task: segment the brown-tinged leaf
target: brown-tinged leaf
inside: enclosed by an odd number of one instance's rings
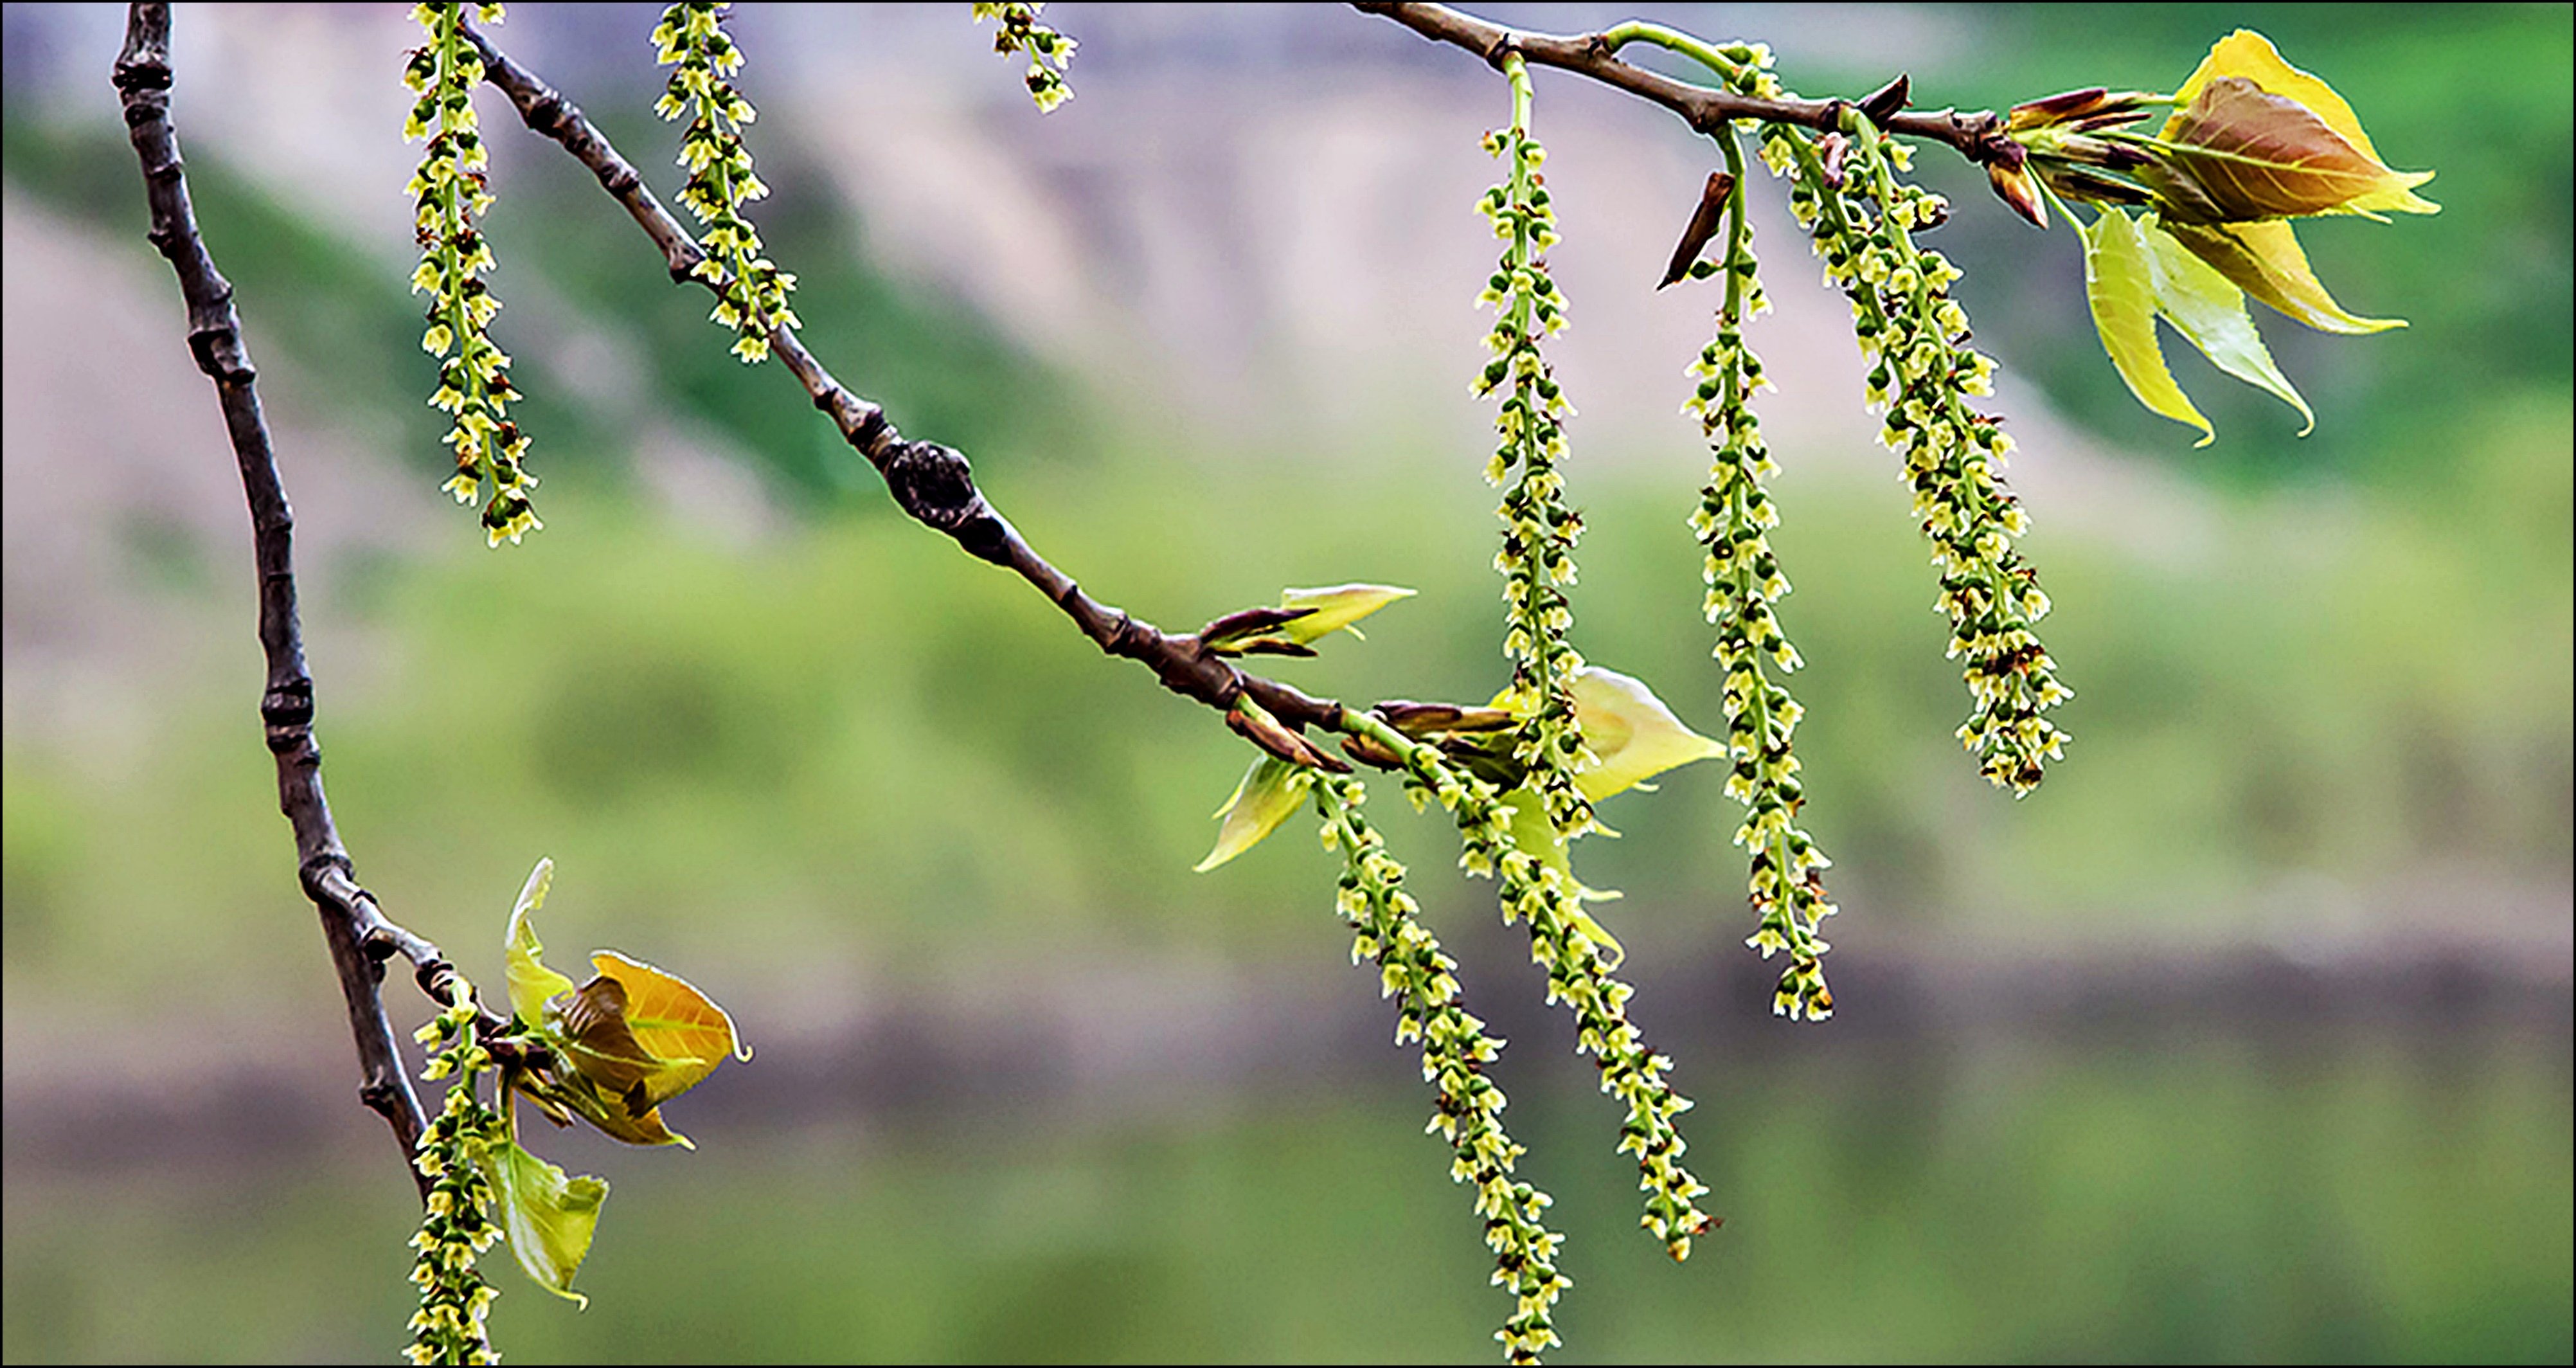
[[[2291,99],[2310,110],[2355,150],[2375,162],[2382,160],[2348,103],[2325,80],[2289,64],[2262,34],[2241,28],[2218,42],[2175,94],[2177,113],[2168,119],[2163,136],[2171,140],[2182,115],[2210,82],[2223,77],[2243,77],[2267,93]],[[2432,173],[2399,173],[2403,186],[2375,191],[2343,206],[2349,212],[2438,212],[2439,206],[2414,194],[2411,187],[2431,178]]]
[[[2396,196],[2414,202],[2410,187],[2430,178],[2431,173],[2397,173],[2355,146],[2309,107],[2289,97],[2267,93],[2247,77],[2221,76],[2207,81],[2189,105],[2170,119],[2159,147],[2206,191],[2218,210],[2218,221],[2244,221],[2366,209],[2372,204],[2389,205]]]
[[[514,1074],[512,1081],[520,1093],[534,1100],[551,1120],[563,1125],[570,1115],[579,1115],[609,1137],[633,1145],[695,1147],[685,1136],[667,1128],[656,1107],[636,1105],[642,1100],[641,1084],[623,1094],[605,1090],[578,1071],[543,1071]]]
[[[624,1094],[661,1069],[662,1063],[635,1036],[628,1019],[629,993],[616,978],[601,975],[581,986],[561,1009],[557,1023],[569,1061],[578,1072],[610,1093]]]
[[[1227,726],[1270,754],[1297,766],[1324,769],[1334,773],[1350,773],[1350,765],[1338,757],[1320,749],[1300,734],[1287,728],[1248,696],[1239,698],[1226,716]]]
[[[622,983],[626,999],[625,1022],[633,1040],[658,1066],[642,1080],[648,1107],[667,1101],[698,1083],[728,1056],[748,1060],[752,1052],[741,1044],[729,1014],[684,979],[612,951],[594,952],[593,964],[601,978]]]
[[[1370,736],[1353,734],[1344,736],[1341,742],[1343,750],[1354,759],[1378,768],[1395,769],[1403,767],[1403,757]]]
[[[2290,224],[2283,221],[2214,225],[2197,225],[2167,221],[2163,228],[2185,247],[2254,298],[2314,329],[2343,334],[2367,334],[2408,325],[2403,319],[2367,319],[2348,312],[2333,299],[2312,272]]]

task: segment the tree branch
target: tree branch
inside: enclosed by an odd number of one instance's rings
[[[1619,47],[1636,34],[1618,29],[1571,36],[1550,35],[1511,29],[1437,4],[1364,2],[1353,7],[1395,21],[1429,40],[1461,47],[1496,65],[1507,52],[1519,52],[1528,63],[1570,71],[1613,86],[1671,110],[1702,135],[1716,136],[1734,119],[1790,124],[1827,132],[1839,131],[1843,112],[1852,102],[1840,100],[1762,99],[1686,83],[1625,62],[1616,56]],[[2002,120],[1989,110],[1966,113],[1943,111],[1894,112],[1872,120],[1884,131],[1946,144],[1979,165],[2012,155],[2002,134]]]
[[[456,974],[435,945],[387,919],[372,895],[358,883],[329,811],[320,776],[320,749],[313,733],[313,683],[303,656],[292,553],[293,521],[255,385],[256,374],[242,337],[231,284],[219,273],[199,233],[168,108],[172,76],[168,60],[170,18],[167,4],[132,4],[127,37],[113,72],[143,176],[152,219],[148,239],[173,267],[187,306],[188,342],[200,370],[213,380],[241,476],[252,523],[259,588],[258,632],[268,667],[260,714],[277,769],[280,806],[295,835],[300,883],[317,910],[341,988],[362,1071],[361,1099],[388,1122],[408,1161],[425,1122],[381,1002],[383,962],[398,953],[411,963],[422,989],[442,1003]]]
[[[1336,731],[1342,705],[1242,671],[1204,644],[1199,634],[1177,636],[1091,597],[1069,576],[1039,555],[975,485],[966,456],[942,444],[905,440],[880,406],[843,388],[789,328],[772,326],[770,348],[858,453],[881,475],[899,506],[917,521],[952,538],[970,555],[1014,571],[1055,604],[1104,652],[1144,663],[1168,689],[1231,715],[1246,697],[1289,727]],[[468,30],[485,66],[486,79],[510,99],[530,129],[556,142],[593,173],[661,251],[674,283],[694,280],[717,292],[721,282],[698,273],[708,258],[689,232],[661,204],[638,173],[575,105],[495,46],[484,34]],[[1295,763],[1346,769],[1338,759],[1295,736],[1237,726],[1259,746]]]

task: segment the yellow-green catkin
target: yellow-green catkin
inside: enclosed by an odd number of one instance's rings
[[[1405,872],[1360,812],[1366,789],[1357,779],[1325,776],[1315,785],[1324,841],[1344,857],[1336,908],[1355,931],[1352,959],[1378,965],[1382,995],[1397,1000],[1397,1043],[1420,1042],[1423,1078],[1437,1090],[1436,1110],[1429,1127],[1452,1146],[1452,1180],[1473,1186],[1489,1247],[1498,1260],[1492,1281],[1511,1290],[1516,1308],[1496,1335],[1512,1363],[1536,1363],[1541,1352],[1560,1343],[1552,1325],[1552,1307],[1571,1283],[1554,1262],[1563,1237],[1542,1223],[1550,1197],[1513,1173],[1523,1149],[1503,1128],[1504,1093],[1484,1072],[1503,1044],[1485,1032],[1483,1022],[1464,1009],[1455,964],[1420,920],[1418,904],[1401,888]]]
[[[1795,1019],[1824,1020],[1833,1010],[1820,959],[1830,949],[1817,930],[1834,909],[1821,879],[1830,862],[1795,820],[1804,799],[1791,739],[1803,710],[1773,673],[1785,676],[1802,662],[1780,626],[1775,606],[1791,589],[1766,535],[1780,520],[1765,481],[1778,474],[1750,401],[1763,382],[1761,361],[1744,342],[1744,325],[1769,307],[1759,284],[1740,155],[1731,129],[1720,136],[1736,177],[1726,210],[1725,246],[1719,268],[1726,282],[1716,335],[1690,369],[1698,382],[1686,408],[1699,418],[1712,452],[1710,476],[1690,523],[1704,544],[1705,614],[1717,631],[1713,654],[1723,668],[1730,768],[1727,789],[1748,811],[1734,838],[1750,855],[1749,894],[1759,927],[1747,943],[1768,958],[1784,952],[1790,957],[1774,996],[1774,1012]]]
[[[1502,395],[1496,422],[1499,442],[1486,478],[1506,491],[1497,513],[1505,526],[1495,564],[1504,579],[1504,652],[1513,665],[1503,705],[1522,717],[1513,748],[1560,839],[1570,840],[1596,827],[1589,804],[1572,779],[1587,757],[1574,712],[1571,687],[1584,662],[1570,643],[1573,616],[1566,592],[1576,581],[1575,553],[1581,518],[1567,503],[1560,465],[1566,454],[1563,422],[1572,412],[1540,349],[1544,337],[1566,326],[1564,297],[1549,274],[1545,253],[1558,239],[1543,172],[1544,150],[1530,132],[1532,88],[1524,60],[1514,53],[1502,61],[1514,97],[1511,125],[1486,136],[1485,149],[1508,164],[1505,181],[1489,190],[1477,206],[1505,245],[1497,269],[1479,299],[1497,313],[1487,344],[1494,355],[1479,378],[1478,393]]]
[[[413,1162],[430,1183],[422,1224],[410,1243],[419,1254],[410,1278],[420,1289],[419,1307],[408,1324],[414,1338],[404,1355],[414,1365],[498,1363],[485,1321],[498,1291],[475,1270],[476,1257],[502,1237],[494,1215],[496,1196],[485,1171],[484,1158],[508,1140],[505,1123],[481,1101],[476,1080],[494,1062],[474,1034],[478,1011],[471,989],[458,979],[451,1005],[417,1034],[422,1043],[437,1049],[423,1077],[450,1080],[445,1104],[423,1131]]]
[[[728,79],[742,68],[743,53],[720,25],[727,3],[682,3],[669,6],[651,36],[660,64],[675,67],[655,108],[666,121],[687,117],[678,161],[690,175],[677,197],[704,226],[698,275],[717,287],[718,301],[709,318],[737,332],[733,353],[748,365],[769,355],[771,329],[802,326],[788,303],[796,278],[764,255],[760,234],[743,213],[745,206],[770,192],[758,176],[741,130],[757,118],[754,107]]]
[[[416,238],[423,257],[412,277],[413,292],[431,295],[422,347],[441,360],[438,385],[429,403],[455,416],[444,443],[454,450],[455,472],[443,487],[461,503],[471,504],[490,490],[480,517],[491,547],[541,528],[529,494],[538,482],[525,468],[528,439],[507,415],[507,405],[521,397],[509,384],[510,359],[486,331],[501,307],[481,277],[494,267],[494,256],[478,222],[494,202],[471,95],[484,74],[479,55],[465,32],[464,4],[418,4],[412,14],[432,41],[409,54],[403,79],[418,97],[405,122],[405,138],[426,141],[422,160],[407,188],[415,203]],[[503,13],[499,3],[473,6],[482,22],[497,22]]]

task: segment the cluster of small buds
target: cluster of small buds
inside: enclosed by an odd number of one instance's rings
[[[474,1032],[479,1013],[471,988],[458,980],[451,1006],[416,1034],[422,1044],[438,1048],[423,1076],[430,1080],[451,1079],[444,1107],[429,1123],[419,1141],[414,1164],[431,1183],[422,1224],[410,1243],[420,1253],[410,1278],[421,1290],[419,1308],[408,1324],[414,1338],[404,1356],[415,1365],[499,1363],[485,1323],[497,1291],[475,1271],[475,1258],[503,1236],[492,1216],[497,1200],[484,1168],[483,1157],[508,1140],[505,1124],[478,1098],[477,1077],[494,1063]]]
[[[1774,997],[1774,1011],[1794,1019],[1823,1020],[1833,1009],[1820,964],[1828,945],[1817,933],[1822,919],[1836,911],[1824,891],[1820,872],[1831,863],[1794,820],[1804,798],[1790,739],[1803,709],[1768,671],[1793,672],[1802,661],[1779,627],[1774,606],[1791,591],[1766,535],[1780,521],[1763,481],[1777,474],[1750,400],[1763,385],[1761,362],[1744,343],[1743,324],[1768,308],[1760,288],[1740,175],[1729,205],[1726,245],[1720,267],[1728,283],[1715,337],[1689,370],[1698,382],[1685,410],[1697,415],[1712,449],[1711,475],[1690,523],[1705,547],[1706,617],[1717,628],[1714,655],[1725,671],[1724,696],[1731,766],[1727,789],[1749,812],[1733,839],[1751,854],[1750,897],[1759,925],[1748,944],[1768,958],[1785,950],[1791,958]]]
[[[678,161],[690,174],[678,198],[706,228],[697,275],[718,287],[718,303],[709,317],[739,334],[731,351],[748,365],[769,355],[771,328],[802,326],[787,302],[796,279],[762,254],[761,236],[741,212],[745,205],[770,193],[756,175],[741,129],[757,117],[752,104],[727,80],[743,65],[741,50],[719,26],[726,3],[685,3],[669,6],[651,35],[659,64],[676,66],[654,108],[665,121],[688,116]]]
[[[1732,66],[1726,77],[1726,85],[1736,93],[1766,100],[1780,100],[1787,94],[1773,71],[1774,55],[1768,44],[1746,43],[1738,41],[1719,46],[1715,51]]]
[[[486,332],[501,306],[480,277],[495,266],[493,254],[477,222],[494,202],[485,170],[488,160],[470,97],[484,70],[465,29],[464,5],[418,4],[412,14],[432,41],[408,55],[403,80],[418,96],[405,122],[405,140],[426,139],[423,159],[406,189],[415,201],[416,238],[423,257],[412,277],[413,292],[431,295],[422,347],[442,359],[432,405],[455,416],[444,442],[454,450],[455,472],[443,487],[461,503],[472,504],[491,488],[480,517],[491,547],[541,528],[528,495],[538,481],[525,470],[527,438],[507,415],[507,405],[520,397],[509,382],[510,359]],[[484,23],[501,19],[501,4],[474,5]]]
[[[974,3],[971,8],[974,22],[997,18],[1001,24],[994,41],[994,52],[1007,56],[1026,55],[1031,63],[1023,79],[1041,112],[1050,112],[1074,94],[1063,76],[1078,45],[1077,41],[1035,21],[1045,6],[1041,3]]]
[[[1549,275],[1544,253],[1558,239],[1543,174],[1544,150],[1530,134],[1531,85],[1524,62],[1515,53],[1504,58],[1514,93],[1513,122],[1483,140],[1488,153],[1509,161],[1506,181],[1490,189],[1477,205],[1506,247],[1479,302],[1497,311],[1487,345],[1494,354],[1476,385],[1479,395],[1503,391],[1496,425],[1501,441],[1486,473],[1489,482],[1506,487],[1498,513],[1505,528],[1495,565],[1504,578],[1505,654],[1514,663],[1511,684],[1500,704],[1523,717],[1513,751],[1548,807],[1549,820],[1567,840],[1597,827],[1588,802],[1572,781],[1586,754],[1573,711],[1571,687],[1584,662],[1571,645],[1572,611],[1565,592],[1576,580],[1574,554],[1581,518],[1565,501],[1560,463],[1566,452],[1562,421],[1572,413],[1540,350],[1544,337],[1565,327],[1565,299]]]
[[[1580,890],[1573,880],[1524,851],[1511,837],[1512,809],[1495,787],[1447,760],[1436,747],[1405,738],[1391,728],[1379,728],[1368,735],[1402,759],[1408,794],[1419,808],[1435,801],[1451,813],[1462,837],[1461,869],[1495,877],[1506,923],[1522,919],[1529,924],[1533,960],[1548,973],[1547,1001],[1565,1002],[1577,1022],[1577,1049],[1596,1058],[1601,1089],[1628,1107],[1618,1150],[1637,1157],[1647,1209],[1641,1223],[1677,1261],[1687,1258],[1694,1238],[1716,1227],[1717,1219],[1699,1209],[1695,1199],[1708,1191],[1681,1162],[1688,1148],[1674,1121],[1693,1105],[1666,1080],[1673,1061],[1651,1049],[1624,1010],[1634,988],[1610,975],[1600,946],[1581,930]]]
[[[1910,231],[1939,222],[1947,211],[1942,199],[1896,179],[1908,151],[1856,116],[1849,119],[1851,174],[1837,185],[1804,132],[1775,124],[1765,131],[1764,161],[1795,176],[1791,205],[1825,263],[1827,280],[1852,298],[1856,337],[1871,368],[1866,382],[1868,403],[1886,415],[1881,441],[1902,456],[1942,585],[1936,609],[1949,615],[1953,630],[1948,655],[1963,659],[1973,712],[1957,734],[1990,780],[2023,796],[2042,782],[2045,761],[2060,758],[2069,736],[2042,714],[2072,697],[2032,628],[2050,609],[2035,573],[2012,546],[2029,521],[1999,473],[2012,444],[1995,416],[1974,410],[1969,400],[1991,394],[1994,362],[1968,346],[1968,320],[1948,289],[1961,275],[1941,254],[1914,246]]]
[[[1512,1174],[1523,1149],[1502,1126],[1505,1094],[1484,1072],[1503,1047],[1461,1003],[1455,963],[1419,919],[1419,907],[1402,888],[1404,869],[1359,812],[1367,791],[1358,779],[1327,776],[1315,786],[1324,843],[1344,856],[1336,909],[1354,927],[1353,960],[1374,962],[1380,969],[1381,995],[1398,1001],[1397,1041],[1421,1043],[1423,1078],[1437,1089],[1436,1111],[1428,1127],[1453,1147],[1452,1180],[1473,1186],[1488,1245],[1497,1258],[1496,1284],[1509,1286],[1516,1300],[1515,1312],[1496,1335],[1512,1363],[1536,1363],[1541,1352],[1561,1342],[1552,1327],[1552,1307],[1572,1281],[1557,1270],[1555,1256],[1563,1238],[1542,1223],[1550,1197]]]

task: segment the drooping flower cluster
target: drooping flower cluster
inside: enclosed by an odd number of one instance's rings
[[[1948,212],[1942,199],[1897,179],[1910,155],[1854,111],[1847,115],[1841,148],[1784,124],[1765,127],[1762,156],[1775,172],[1793,176],[1792,210],[1811,233],[1829,282],[1851,296],[1858,342],[1869,362],[1867,401],[1886,416],[1880,440],[1904,458],[1915,507],[1942,579],[1937,606],[1953,623],[1949,656],[1962,659],[1973,711],[1956,733],[1990,780],[2023,796],[2042,782],[2045,761],[2059,758],[2069,737],[2043,714],[2072,696],[2032,628],[2050,609],[2033,570],[2012,546],[2029,524],[2000,471],[2012,444],[1995,416],[1975,410],[1968,400],[1990,394],[1994,362],[1967,345],[1968,319],[1948,291],[1961,274],[1940,253],[1916,248],[1911,231],[1936,225]]]
[[[491,547],[541,528],[528,495],[538,481],[524,469],[528,439],[507,416],[507,405],[520,397],[509,382],[510,359],[486,333],[501,306],[480,277],[494,267],[494,256],[477,222],[494,202],[486,172],[488,160],[470,97],[484,72],[478,53],[464,32],[463,4],[417,4],[412,13],[432,41],[409,54],[403,80],[418,96],[405,122],[405,140],[426,139],[422,161],[406,189],[415,202],[416,239],[423,256],[411,279],[413,292],[431,295],[422,349],[443,359],[431,404],[455,416],[444,442],[454,450],[455,473],[443,487],[461,503],[471,504],[491,488],[480,517]],[[474,6],[483,22],[499,21],[503,6],[489,3]]]
[[[1764,482],[1777,473],[1750,401],[1764,383],[1760,359],[1744,344],[1743,325],[1767,309],[1752,248],[1740,154],[1730,129],[1720,140],[1734,170],[1726,207],[1724,248],[1718,267],[1726,282],[1716,335],[1690,369],[1699,382],[1685,408],[1698,416],[1712,452],[1711,474],[1690,523],[1704,545],[1705,614],[1717,630],[1713,654],[1725,671],[1724,704],[1728,721],[1729,793],[1749,809],[1733,840],[1751,854],[1749,895],[1760,925],[1748,943],[1768,958],[1784,950],[1790,957],[1774,997],[1775,1014],[1820,1021],[1831,1014],[1832,1000],[1820,965],[1829,945],[1817,934],[1822,919],[1834,913],[1820,874],[1830,863],[1795,819],[1804,797],[1790,740],[1803,709],[1770,673],[1795,671],[1802,661],[1780,628],[1774,606],[1791,591],[1766,535],[1780,521]]]
[[[1513,1314],[1496,1334],[1513,1363],[1536,1363],[1541,1352],[1561,1342],[1551,1324],[1552,1307],[1571,1282],[1554,1264],[1562,1238],[1542,1222],[1550,1197],[1513,1173],[1523,1149],[1502,1126],[1506,1096],[1484,1072],[1503,1047],[1462,1005],[1455,964],[1420,920],[1418,904],[1402,888],[1404,871],[1359,811],[1367,790],[1356,778],[1324,776],[1314,788],[1324,843],[1344,856],[1336,909],[1355,929],[1353,962],[1370,961],[1379,966],[1381,995],[1398,1001],[1397,1042],[1420,1041],[1423,1079],[1437,1089],[1436,1112],[1429,1126],[1453,1147],[1452,1181],[1473,1185],[1489,1248],[1499,1259],[1493,1281],[1509,1287],[1516,1300]]]
[[[718,303],[709,318],[737,331],[733,353],[749,365],[769,354],[771,328],[802,326],[787,302],[796,280],[763,254],[759,231],[743,216],[743,206],[770,193],[757,176],[741,130],[756,118],[755,108],[727,79],[742,67],[742,52],[719,25],[728,4],[695,2],[670,5],[652,34],[659,64],[676,66],[654,108],[666,121],[688,116],[678,161],[690,174],[678,198],[705,227],[703,245],[707,254],[696,273],[718,288]]]
[[[414,1163],[431,1182],[422,1225],[410,1243],[420,1253],[410,1279],[421,1288],[419,1308],[408,1325],[415,1338],[404,1354],[410,1362],[420,1365],[498,1363],[485,1323],[497,1290],[475,1271],[476,1256],[501,1238],[496,1194],[485,1170],[488,1155],[510,1142],[505,1123],[479,1099],[477,1075],[493,1067],[493,1059],[474,1034],[478,1011],[471,987],[458,978],[450,1006],[416,1034],[421,1043],[439,1048],[423,1077],[452,1079],[443,1108],[421,1135]]]
[[[1637,1157],[1647,1209],[1640,1223],[1678,1260],[1687,1258],[1693,1238],[1715,1227],[1716,1219],[1697,1208],[1696,1199],[1708,1191],[1681,1162],[1687,1147],[1674,1121],[1693,1104],[1673,1090],[1666,1077],[1673,1061],[1653,1051],[1624,1010],[1634,988],[1612,976],[1605,958],[1605,936],[1581,905],[1584,892],[1562,860],[1562,846],[1526,839],[1516,826],[1517,805],[1492,783],[1443,755],[1440,745],[1412,739],[1378,717],[1346,714],[1345,726],[1402,766],[1408,793],[1419,806],[1436,801],[1452,815],[1462,837],[1461,869],[1495,878],[1506,923],[1521,919],[1529,926],[1533,961],[1548,973],[1547,1002],[1564,1002],[1576,1020],[1578,1049],[1596,1058],[1602,1089],[1627,1107],[1618,1150]]]
[[[1543,175],[1544,150],[1530,134],[1531,83],[1522,57],[1512,53],[1503,60],[1514,94],[1512,124],[1484,139],[1489,154],[1508,160],[1508,174],[1477,205],[1506,247],[1480,302],[1497,310],[1488,345],[1494,356],[1479,378],[1478,394],[1504,391],[1496,424],[1501,442],[1486,471],[1489,482],[1507,487],[1498,511],[1505,529],[1495,564],[1505,580],[1505,652],[1514,669],[1503,706],[1522,717],[1514,748],[1557,831],[1568,840],[1596,827],[1589,807],[1571,778],[1585,759],[1570,690],[1583,661],[1569,642],[1573,615],[1565,592],[1577,579],[1573,554],[1582,524],[1566,500],[1559,464],[1566,452],[1562,423],[1572,413],[1541,352],[1542,339],[1565,326],[1565,299],[1549,275],[1544,253],[1558,239]]]
[[[1074,94],[1063,76],[1078,45],[1077,41],[1035,21],[1044,7],[1042,3],[976,3],[971,6],[974,22],[997,18],[1001,23],[994,40],[994,52],[1005,56],[1026,55],[1030,63],[1023,79],[1041,112],[1050,112]]]

